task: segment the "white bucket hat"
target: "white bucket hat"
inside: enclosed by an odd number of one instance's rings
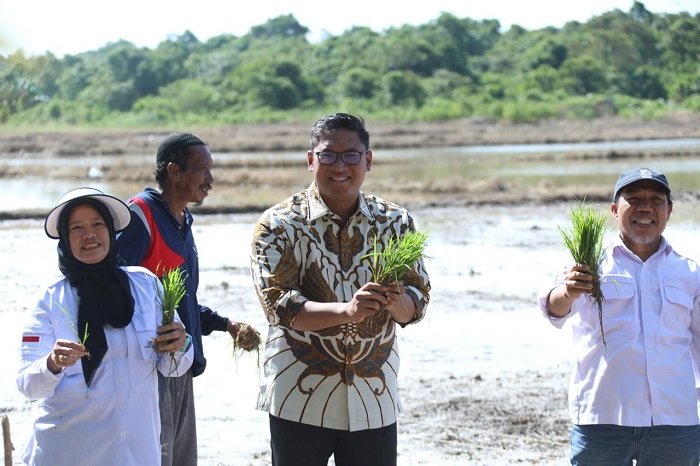
[[[104,204],[107,208],[112,216],[115,232],[121,231],[128,227],[131,219],[130,211],[126,204],[119,199],[115,197],[108,195],[97,189],[88,187],[80,187],[72,190],[64,194],[58,201],[56,205],[50,212],[46,218],[44,227],[46,233],[50,238],[59,239],[58,223],[61,213],[68,203],[79,198],[88,197],[92,198]]]

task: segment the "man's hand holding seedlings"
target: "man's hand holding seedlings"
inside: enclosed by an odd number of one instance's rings
[[[187,337],[184,326],[181,322],[173,321],[173,322],[157,327],[157,335],[154,340],[154,350],[159,353],[170,353],[181,350],[185,347]]]

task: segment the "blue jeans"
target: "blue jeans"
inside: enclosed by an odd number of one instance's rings
[[[700,462],[700,426],[672,426],[630,427],[611,425],[574,425],[571,430],[571,464],[577,466],[631,466],[636,459],[636,466],[697,466]]]

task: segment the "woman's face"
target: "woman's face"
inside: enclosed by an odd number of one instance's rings
[[[88,205],[79,205],[73,209],[70,214],[68,223],[69,241],[71,251],[75,258],[84,263],[89,264],[96,264],[103,260],[108,254],[110,247],[110,235],[108,226],[102,216],[92,207]]]

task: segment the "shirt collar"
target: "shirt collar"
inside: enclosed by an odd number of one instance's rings
[[[171,217],[175,223],[180,224],[170,211],[169,207],[163,197],[161,192],[155,189],[147,186],[144,190],[145,193],[151,197],[154,201],[160,204],[163,211],[167,213]],[[184,217],[184,221],[185,225],[190,226],[193,222],[193,217],[191,213],[187,207],[183,211]]]
[[[624,243],[621,238],[619,234],[617,234],[614,239],[612,245],[613,250],[626,252],[628,254],[636,256]],[[664,254],[669,255],[673,250],[673,249],[669,242],[662,235],[659,246],[657,250],[650,258],[658,254]]]
[[[307,214],[308,220],[313,220],[328,215],[332,216],[335,215],[328,207],[322,199],[315,181],[307,188],[308,212]],[[374,215],[368,206],[364,193],[360,190],[359,197],[359,212],[361,213],[370,219],[374,219]]]

